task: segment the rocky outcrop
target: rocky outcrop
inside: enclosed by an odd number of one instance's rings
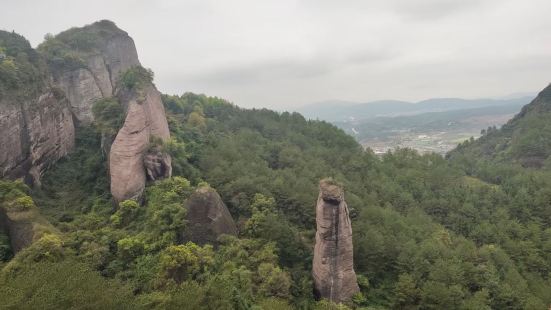
[[[26,39],[12,32],[0,31],[0,45],[6,49],[6,53],[0,62],[11,64],[4,67],[0,83],[0,178],[25,178],[29,183],[40,184],[40,176],[46,168],[65,155],[73,148],[75,135],[73,121],[67,100],[62,91],[51,85],[45,59],[34,50]]]
[[[144,157],[144,166],[146,171],[146,175],[147,179],[153,181],[161,179],[171,177],[171,157],[167,154],[157,149],[153,148],[152,150],[148,151]]]
[[[204,243],[216,244],[219,236],[223,234],[233,235],[237,235],[237,229],[234,221],[226,206],[217,192],[213,189],[207,186],[202,186],[195,191],[185,203],[187,211],[186,218],[188,222],[186,230],[181,236],[182,241],[191,241],[198,244],[206,244]]]
[[[314,292],[317,298],[323,298],[335,302],[341,302],[349,300],[355,293],[359,292],[356,276],[353,266],[353,254],[352,231],[348,208],[344,198],[344,192],[341,187],[332,180],[325,179],[320,182],[320,191],[316,208],[316,221],[317,227],[313,263]]]
[[[36,59],[35,72],[41,72],[40,76],[34,77],[19,89],[12,90],[10,85],[0,85],[0,95],[5,88],[13,93],[8,100],[0,96],[0,143],[2,147],[0,154],[0,176],[15,178],[25,176],[35,184],[40,184],[40,176],[45,169],[67,154],[74,147],[75,127],[88,125],[94,121],[92,107],[99,99],[115,97],[123,107],[125,122],[121,129],[114,128],[115,135],[111,133],[102,139],[102,147],[109,160],[112,194],[116,202],[128,199],[140,199],[147,180],[157,180],[171,175],[171,158],[160,147],[152,148],[151,141],[163,141],[169,139],[169,130],[160,94],[150,80],[146,82],[141,81],[137,89],[127,89],[129,85],[120,85],[120,75],[133,68],[141,68],[134,42],[128,34],[109,21],[101,21],[81,28],[73,28],[48,39],[39,49],[44,55],[36,53],[22,37],[12,38],[10,33],[0,32],[0,43],[5,40],[20,40],[25,42],[30,58]],[[13,84],[21,84],[18,78]]]
[[[54,233],[58,231],[43,217],[39,213],[38,209],[36,207],[29,210],[22,211],[8,210],[0,207],[0,229],[6,232],[9,237],[12,251],[16,253],[29,246],[40,238],[46,233]]]
[[[140,66],[135,44],[132,38],[110,21],[101,21],[84,27],[72,29],[59,34],[56,38],[71,47],[71,40],[84,34],[87,38],[94,38],[86,49],[76,51],[84,63],[75,67],[58,66],[52,69],[54,80],[67,95],[71,104],[71,109],[80,126],[94,122],[92,107],[98,99],[115,97],[124,108],[126,114],[124,123],[116,135],[104,136],[102,140],[102,149],[108,155],[112,194],[116,203],[128,199],[140,200],[147,180],[157,180],[171,175],[171,157],[159,149],[152,148],[152,140],[164,141],[169,138],[169,129],[160,95],[151,81],[141,84],[138,89],[129,90],[120,84],[120,75],[130,69]]]
[[[61,101],[51,91],[39,96],[37,105],[32,105],[25,111],[27,132],[29,136],[31,168],[29,172],[32,177],[34,184],[40,185],[40,178],[44,170],[61,158],[68,154],[74,148],[75,132],[72,115],[68,109],[66,100],[62,97]]]
[[[78,31],[99,37],[94,47],[85,52],[79,54],[84,60],[84,64],[76,68],[56,68],[52,70],[55,83],[66,93],[71,105],[72,111],[79,122],[83,124],[90,124],[93,120],[92,105],[99,99],[114,96],[117,82],[121,73],[135,66],[140,66],[136,48],[133,40],[127,33],[116,27],[111,21],[101,21],[72,31]],[[68,40],[69,34],[62,33],[58,37],[62,40]]]
[[[16,253],[23,249],[42,237],[46,233],[57,233],[57,231],[45,218],[41,216],[37,207],[30,196],[28,196],[29,188],[20,181],[13,182],[0,180],[0,189],[2,193],[0,196],[0,232],[8,235],[10,240],[12,251]]]
[[[125,121],[123,126],[119,131],[110,149],[109,160],[111,183],[111,191],[114,199],[117,203],[127,199],[140,200],[148,177],[152,180],[171,176],[171,157],[158,151],[151,153],[150,149],[156,146],[151,143],[155,138],[165,140],[170,137],[169,129],[161,99],[160,94],[152,84],[137,92],[120,93],[119,99],[127,108]]]
[[[62,94],[51,89],[47,89],[35,98],[25,99],[22,103],[17,100],[1,100],[0,105],[0,144],[3,148],[0,152],[0,176],[14,179],[23,177],[30,183],[40,186],[40,178],[45,169],[67,154],[74,146],[75,131],[72,116],[66,99]]]

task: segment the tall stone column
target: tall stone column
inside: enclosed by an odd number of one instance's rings
[[[330,179],[322,179],[320,183],[320,191],[316,208],[316,218],[317,228],[313,262],[314,293],[318,299],[324,298],[336,303],[348,300],[356,293],[360,291],[353,266],[353,254],[352,231],[348,208],[344,198],[344,191],[337,183]]]

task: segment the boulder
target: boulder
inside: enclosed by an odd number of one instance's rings
[[[204,244],[208,243],[216,245],[218,237],[223,234],[233,235],[237,236],[237,229],[234,221],[229,211],[219,195],[216,191],[208,186],[202,186],[197,189],[188,199],[185,203],[187,211],[186,218],[188,222],[185,232],[181,236],[182,242],[187,241],[191,241],[198,244]]]
[[[43,217],[39,213],[38,209],[36,208],[30,210],[18,211],[7,210],[0,207],[0,230],[6,232],[9,237],[12,251],[16,253],[29,246],[40,238],[46,233],[58,233],[56,229]]]
[[[352,231],[348,208],[344,198],[344,192],[341,186],[329,179],[325,179],[320,182],[320,189],[316,209],[316,221],[317,227],[313,263],[314,294],[318,298],[323,298],[337,303],[349,300],[355,293],[360,292],[353,266],[353,254]]]
[[[35,241],[39,239],[46,233],[58,233],[56,229],[43,217],[40,214],[38,209],[30,197],[25,192],[29,189],[21,182],[0,181],[0,185],[3,195],[0,199],[0,232],[7,234],[10,240],[12,251],[16,253],[30,245]]]

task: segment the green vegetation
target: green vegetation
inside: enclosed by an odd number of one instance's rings
[[[79,128],[75,152],[44,174],[42,189],[30,191],[19,183],[5,182],[33,199],[42,212],[62,233],[58,236],[46,234],[32,246],[18,254],[0,272],[0,301],[9,308],[34,307],[40,303],[46,308],[69,308],[88,303],[96,308],[168,309],[185,307],[192,309],[546,309],[551,303],[551,210],[551,171],[525,169],[509,164],[494,165],[481,161],[467,166],[468,153],[447,160],[436,154],[422,155],[406,148],[379,157],[362,149],[351,137],[328,123],[305,120],[300,114],[241,109],[221,99],[188,93],[181,96],[163,96],[173,140],[160,144],[154,141],[152,146],[172,150],[174,177],[147,185],[143,204],[130,200],[113,207],[110,198],[100,136],[117,125],[116,113],[105,112],[119,107],[112,99],[98,102],[95,107],[97,127]],[[353,224],[355,265],[361,290],[346,306],[313,300],[311,273],[312,249],[315,233],[315,209],[319,180],[326,176],[343,185]],[[196,188],[207,183],[218,191],[238,224],[240,232],[238,237],[222,236],[217,247],[195,244],[182,239],[187,228],[185,202]],[[13,199],[14,206],[28,206],[30,201]],[[0,240],[0,256],[5,243]]]
[[[499,130],[492,128],[482,131],[483,136],[477,140],[465,142],[459,145],[457,149],[450,153],[450,157],[457,162],[462,162],[466,169],[472,172],[482,167],[501,165],[506,169],[512,169],[514,165],[533,168],[548,168],[548,159],[551,154],[551,126],[548,121],[551,116],[551,87],[547,86],[533,102],[525,106],[519,114],[512,119]],[[472,160],[471,164],[466,162]]]
[[[134,66],[123,72],[120,77],[119,83],[127,89],[130,90],[139,90],[148,85],[152,83],[153,79],[153,73],[150,69],[146,69],[140,66]]]
[[[124,122],[124,110],[122,106],[116,98],[104,98],[95,102],[92,108],[95,124],[97,128],[101,133],[111,137],[114,137],[122,126]]]
[[[3,272],[0,275],[0,305],[2,309],[132,309],[136,309],[135,299],[128,287],[118,281],[105,279],[95,272],[88,266],[72,258],[58,262],[42,262],[30,264],[23,270],[15,274]]]
[[[56,35],[47,34],[43,43],[38,46],[38,51],[44,55],[47,59],[51,69],[55,72],[76,69],[86,67],[85,56],[99,52],[102,48],[102,44],[107,39],[116,35],[125,33],[118,29],[113,22],[107,20],[103,20],[80,28],[72,28]]]
[[[0,31],[0,98],[6,98],[11,96],[15,96],[19,98],[26,98],[33,95],[43,87],[46,76],[46,63],[42,57],[31,47],[29,42],[22,36],[13,32]]]

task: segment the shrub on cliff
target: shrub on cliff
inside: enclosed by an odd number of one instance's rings
[[[124,123],[124,111],[122,106],[116,98],[103,98],[96,101],[92,107],[92,111],[94,115],[94,120],[97,127],[101,133],[106,134],[110,136],[115,136]]]
[[[121,74],[119,80],[120,85],[124,87],[129,90],[138,90],[142,88],[150,83],[152,83],[154,75],[153,71],[140,66],[135,66],[128,69]]]

